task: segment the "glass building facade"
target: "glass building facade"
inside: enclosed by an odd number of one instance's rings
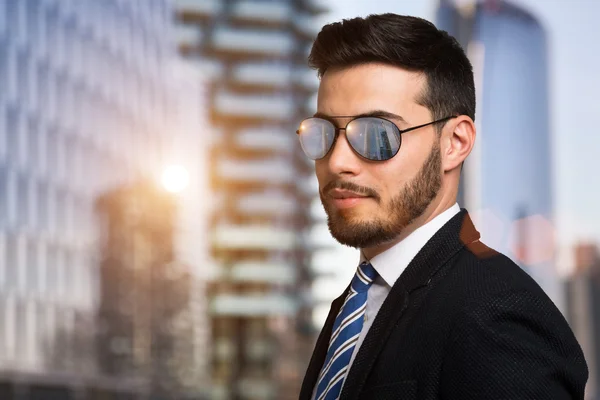
[[[130,1],[126,0],[81,1],[46,0],[0,1],[0,186],[0,398],[9,398],[6,393],[19,392],[21,396],[34,395],[36,381],[80,387],[86,379],[92,379],[109,388],[117,387],[114,381],[101,379],[93,349],[96,310],[99,303],[98,237],[100,229],[94,211],[94,202],[107,190],[153,175],[161,165],[172,136],[174,87],[171,79],[170,62],[177,53],[171,41],[172,8],[167,0]],[[16,376],[17,389],[3,384]]]

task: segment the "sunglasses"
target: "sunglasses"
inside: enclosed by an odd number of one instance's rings
[[[330,120],[314,117],[308,118],[302,121],[297,132],[304,153],[312,160],[317,160],[326,156],[334,145],[341,130],[345,131],[347,140],[354,151],[360,156],[371,161],[384,161],[393,158],[399,151],[401,144],[401,135],[406,132],[449,120],[457,116],[451,116],[424,124],[401,130],[392,122],[386,119],[378,117],[360,117],[350,120],[344,128],[337,128]],[[339,118],[354,118],[352,117],[335,117]]]

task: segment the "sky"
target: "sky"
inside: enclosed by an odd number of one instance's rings
[[[511,2],[525,8],[538,18],[547,31],[549,47],[551,137],[554,166],[553,175],[554,185],[555,224],[559,250],[559,263],[572,263],[571,250],[574,243],[582,241],[592,241],[600,245],[600,179],[598,175],[600,155],[600,135],[597,128],[600,124],[596,119],[600,114],[600,45],[597,39],[600,35],[598,20],[600,13],[600,0],[512,0]],[[366,16],[370,14],[388,12],[422,17],[432,21],[438,0],[326,0],[330,11],[320,19],[322,24],[356,16]],[[358,258],[357,251],[342,247],[331,239],[332,248],[338,246],[335,258],[338,262],[350,264],[348,269],[344,268],[336,275],[319,284],[316,293],[335,292],[344,288],[353,274]],[[328,236],[327,230],[322,228],[321,237]]]

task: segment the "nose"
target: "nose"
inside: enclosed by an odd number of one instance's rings
[[[352,149],[347,139],[345,130],[340,129],[337,139],[326,159],[330,172],[336,175],[357,175],[360,171],[361,163],[361,159]]]

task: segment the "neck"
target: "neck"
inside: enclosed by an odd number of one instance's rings
[[[403,229],[401,233],[393,240],[376,246],[361,249],[364,255],[367,259],[371,259],[399,243],[419,228],[423,226],[436,217],[453,206],[456,202],[456,196],[441,196],[441,197],[434,199],[422,214]]]

